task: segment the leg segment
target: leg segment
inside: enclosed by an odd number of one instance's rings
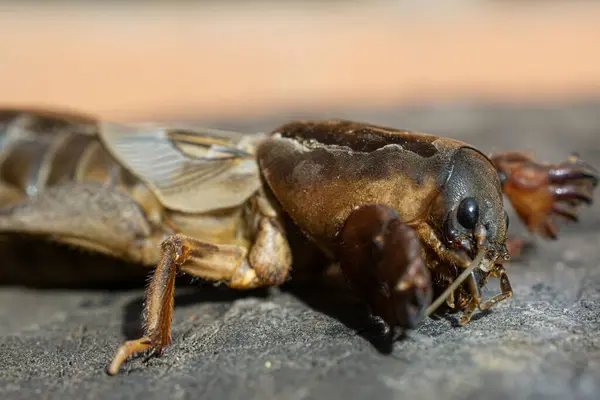
[[[510,282],[503,266],[499,265],[495,265],[493,269],[489,271],[483,280],[479,282],[477,282],[473,273],[467,281],[470,294],[471,294],[471,299],[459,319],[459,324],[464,325],[470,322],[472,315],[476,308],[482,311],[486,310],[500,302],[511,298],[513,293]],[[500,284],[501,292],[482,303],[481,301],[482,297],[480,289],[482,287],[486,284],[490,276],[493,276],[500,279]]]
[[[465,325],[470,322],[471,319],[474,312],[479,305],[482,297],[480,288],[479,284],[475,278],[475,274],[472,272],[468,279],[466,280],[469,290],[471,294],[471,299],[464,310],[459,318],[459,325]]]
[[[231,288],[248,289],[264,286],[280,285],[286,278],[291,265],[291,254],[284,235],[277,221],[271,218],[263,217],[259,223],[259,229],[254,243],[249,252],[247,248],[235,245],[214,245],[178,234],[168,237],[162,244],[162,256],[146,292],[146,300],[144,314],[144,336],[139,339],[126,342],[118,350],[106,372],[112,375],[116,374],[124,361],[131,355],[152,348],[158,355],[171,341],[171,325],[174,297],[174,285],[177,272],[181,271],[197,277],[225,282]]]
[[[532,154],[520,152],[504,152],[490,155],[490,159],[496,167],[501,178],[503,190],[513,205],[519,217],[531,232],[553,239],[557,238],[558,230],[552,217],[557,216],[570,221],[577,221],[577,207],[584,203],[591,204],[593,197],[593,192],[598,183],[599,175],[598,171],[574,155],[565,162],[558,164],[546,164],[535,161]]]
[[[90,183],[68,183],[46,189],[35,196],[29,197],[0,210],[0,232],[6,232],[26,234],[47,237],[59,242],[66,243],[132,261],[142,261],[151,258],[152,254],[144,254],[143,249],[137,246],[138,242],[148,242],[150,237],[160,236],[154,229],[137,203],[124,191],[117,188],[103,186],[102,184],[89,182]]]
[[[495,264],[493,268],[486,274],[483,280],[478,282],[473,271],[465,281],[467,288],[467,292],[470,298],[459,319],[459,325],[465,325],[470,321],[473,314],[476,309],[484,310],[501,301],[512,297],[512,289],[504,268],[500,264]],[[427,224],[422,224],[416,228],[420,233],[421,238],[424,238],[429,248],[433,249],[442,262],[453,264],[464,270],[470,266],[471,262],[465,254],[455,252],[445,247]],[[487,282],[490,275],[499,278],[502,292],[482,304],[481,302],[482,296],[481,289]],[[455,301],[455,296],[453,292],[445,299],[447,305],[452,309],[456,308]],[[509,243],[511,250],[519,249],[523,247],[523,243],[518,241],[513,241]],[[459,292],[459,299],[462,292]]]
[[[501,293],[494,296],[483,303],[479,305],[480,310],[486,310],[496,304],[500,302],[511,298],[513,294],[512,288],[510,282],[503,266],[498,265],[492,270],[491,270],[489,275],[491,275],[500,279],[500,283]]]
[[[391,333],[395,327],[412,328],[422,320],[425,309],[431,301],[432,291],[429,272],[422,258],[420,241],[414,229],[401,221],[396,212],[388,206],[376,204],[369,204],[357,208],[348,217],[340,234],[340,247],[338,253],[341,268],[350,286],[370,307],[374,315],[384,320]]]

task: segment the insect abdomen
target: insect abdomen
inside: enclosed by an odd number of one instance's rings
[[[5,184],[20,191],[26,196],[35,194],[47,187],[70,181],[83,181],[94,180],[123,186],[126,190],[139,183],[136,178],[112,158],[98,138],[98,124],[94,119],[79,115],[69,114],[59,114],[40,111],[5,110],[0,112],[0,180]]]

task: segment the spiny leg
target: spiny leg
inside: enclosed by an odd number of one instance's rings
[[[194,243],[188,238],[178,235],[174,235],[166,239],[162,244],[162,256],[147,287],[144,314],[144,330],[145,334],[142,338],[128,341],[120,347],[108,369],[109,374],[113,375],[117,373],[122,363],[131,355],[151,348],[159,352],[166,346],[171,343],[170,326],[173,304],[174,283],[177,272],[189,257],[189,246],[195,252],[199,252],[202,247],[208,247],[203,243]],[[193,247],[199,244],[198,248]],[[209,251],[214,249],[209,247]]]
[[[471,298],[465,309],[459,319],[459,324],[462,325],[469,323],[475,310],[478,308],[482,311],[486,310],[500,302],[511,298],[513,294],[512,288],[510,282],[503,266],[499,265],[495,265],[485,276],[479,283],[476,279],[473,272],[466,281]],[[485,286],[490,276],[493,276],[500,279],[500,283],[501,293],[496,295],[482,303],[482,298],[481,287]]]
[[[507,275],[503,266],[497,264],[490,272],[489,274],[500,279],[500,285],[501,293],[498,294],[487,300],[479,305],[479,310],[486,310],[500,302],[511,298],[513,294],[513,290]]]
[[[474,272],[471,272],[470,276],[466,281],[471,297],[469,302],[459,318],[459,325],[465,325],[470,322],[471,319],[474,312],[480,304],[482,296],[479,284],[475,278]]]
[[[454,292],[467,281],[470,279],[476,283],[473,272],[479,267],[481,266],[484,259],[485,251],[479,251],[474,260],[462,271],[460,275],[448,283],[449,284],[439,296],[430,304],[425,313],[425,317],[431,315],[445,302],[448,302],[449,297],[454,297]],[[479,290],[481,286],[477,286],[477,284],[470,286],[473,298],[480,298]]]
[[[485,276],[481,282],[477,282],[473,273],[467,281],[469,287],[469,291],[471,295],[471,300],[464,311],[459,320],[459,325],[466,325],[471,319],[472,315],[476,308],[482,311],[486,310],[500,302],[511,298],[513,293],[510,282],[503,266],[499,265],[495,265]],[[481,301],[482,295],[480,288],[486,284],[490,276],[493,276],[500,279],[500,283],[501,293],[496,295],[482,303]]]
[[[224,282],[232,288],[249,289],[265,286],[273,286],[283,284],[288,274],[291,263],[291,254],[284,235],[276,220],[269,218],[262,218],[259,223],[259,230],[250,252],[245,247],[234,245],[214,245],[178,234],[169,237],[162,243],[162,256],[148,287],[146,293],[146,300],[144,312],[144,337],[127,342],[119,348],[107,370],[108,374],[115,375],[123,363],[130,355],[146,350],[151,349],[158,355],[171,341],[171,325],[174,297],[174,285],[177,272],[181,271],[191,275]]]
[[[547,238],[556,239],[558,235],[558,229],[552,217],[556,216],[574,222],[578,221],[577,208],[582,204],[591,204],[593,200],[593,192],[598,183],[599,177],[598,171],[573,154],[566,162],[555,164],[536,162],[532,154],[523,152],[503,152],[490,155],[491,160],[495,166],[501,178],[503,190],[513,205],[519,217],[532,233],[536,233]]]
[[[464,252],[456,252],[446,247],[428,224],[420,224],[417,228],[422,239],[424,239],[428,247],[432,249],[442,262],[454,265],[463,270],[460,275],[448,283],[448,287],[430,304],[426,311],[425,315],[432,315],[445,302],[451,310],[455,308],[455,291],[466,281],[473,299],[481,299],[480,287],[474,277],[474,271],[484,259],[485,252],[480,251],[477,255],[474,260],[470,260]],[[471,316],[478,304],[478,300],[469,302],[466,309],[463,313],[467,323]]]

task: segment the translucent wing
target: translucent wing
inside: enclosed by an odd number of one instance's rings
[[[100,137],[107,148],[117,160],[148,185],[165,207],[182,212],[197,213],[240,205],[260,187],[260,181],[258,167],[254,157],[254,144],[263,136],[257,135],[245,135],[235,132],[229,132],[205,129],[163,127],[156,125],[126,125],[103,121],[100,126]]]

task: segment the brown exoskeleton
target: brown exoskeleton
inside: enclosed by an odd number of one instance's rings
[[[464,142],[423,134],[346,121],[296,122],[284,125],[268,135],[248,135],[204,129],[113,124],[78,115],[37,111],[5,110],[0,116],[0,231],[31,234],[156,267],[146,292],[144,337],[121,345],[107,371],[114,375],[129,355],[150,349],[159,354],[170,342],[175,277],[179,272],[224,283],[230,287],[242,289],[279,285],[288,279],[292,263],[308,244],[292,240],[292,229],[300,230],[310,241],[308,247],[338,263],[349,284],[391,331],[412,328],[425,316],[443,309],[461,312],[459,323],[466,324],[476,309],[484,309],[512,296],[512,289],[502,264],[510,255],[503,195],[507,195],[529,230],[553,238],[558,234],[551,217],[556,215],[575,220],[578,205],[591,202],[599,174],[575,156],[561,164],[541,164],[525,153],[498,153],[488,157]],[[481,290],[491,276],[500,278],[501,293],[483,302]]]

